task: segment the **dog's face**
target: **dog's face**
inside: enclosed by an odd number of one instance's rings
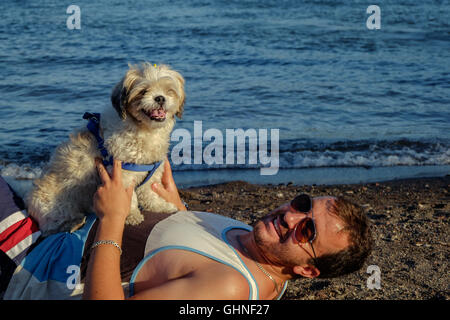
[[[181,118],[185,99],[184,86],[184,79],[179,73],[171,69],[165,65],[153,66],[148,63],[144,63],[138,66],[131,66],[122,81],[117,84],[112,92],[111,99],[113,105],[120,117],[124,120],[129,116],[138,123],[149,128],[154,128],[166,126],[166,121],[173,120],[175,115]]]

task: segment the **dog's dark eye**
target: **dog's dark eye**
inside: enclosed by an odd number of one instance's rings
[[[143,89],[140,93],[141,95],[145,95],[147,93],[147,89]]]

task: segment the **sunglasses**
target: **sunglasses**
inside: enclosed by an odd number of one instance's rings
[[[316,237],[316,228],[313,216],[312,205],[312,199],[309,195],[305,194],[301,194],[292,200],[290,206],[295,210],[302,213],[309,213],[311,210],[311,217],[306,217],[297,224],[294,229],[294,235],[297,241],[302,244],[309,243],[312,249],[314,257],[314,261],[317,258],[312,243]]]

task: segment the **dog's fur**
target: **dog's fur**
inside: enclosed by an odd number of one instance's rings
[[[100,131],[109,154],[120,161],[138,164],[148,164],[165,160],[170,142],[170,135],[175,123],[175,115],[181,118],[185,98],[183,77],[177,72],[164,65],[153,66],[147,63],[131,67],[122,80],[114,88],[111,97],[113,108],[109,107],[101,114]],[[47,235],[57,232],[74,230],[83,223],[86,213],[93,211],[93,196],[100,182],[95,164],[95,158],[101,156],[95,137],[85,127],[71,135],[69,141],[59,146],[54,153],[44,174],[34,181],[34,185],[27,197],[27,205],[30,215],[36,219],[43,234]],[[138,206],[147,211],[172,213],[177,210],[174,205],[165,201],[150,189],[152,183],[161,181],[164,165],[163,161],[150,180],[133,192],[131,211],[125,223],[134,225],[139,224],[144,218]],[[137,186],[146,176],[147,172],[133,172],[123,170],[123,181],[125,188],[134,182]]]

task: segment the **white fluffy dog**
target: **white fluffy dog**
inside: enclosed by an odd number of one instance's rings
[[[170,142],[170,134],[176,121],[175,115],[181,118],[185,98],[183,77],[177,72],[164,65],[153,66],[147,62],[137,66],[131,66],[122,80],[114,88],[111,97],[113,108],[109,107],[101,114],[98,134],[109,156],[130,164],[145,165],[160,162],[159,166],[148,181],[135,189],[132,200],[131,212],[125,223],[134,225],[139,224],[144,218],[140,210],[171,213],[177,211],[174,205],[167,202],[151,190],[152,183],[161,181],[164,165]],[[53,155],[47,168],[42,176],[34,181],[34,185],[27,197],[27,203],[29,214],[36,219],[43,234],[48,235],[56,232],[71,231],[83,224],[86,213],[92,212],[93,196],[100,182],[95,164],[95,157],[102,157],[98,141],[93,133],[84,127],[71,135],[69,140],[58,147]],[[123,170],[124,187],[134,182],[137,186],[146,179],[149,173]]]

